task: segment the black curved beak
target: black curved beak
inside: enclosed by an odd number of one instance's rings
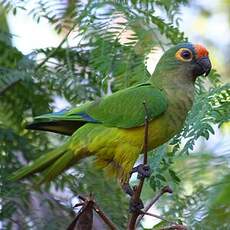
[[[198,64],[199,68],[197,70],[197,74],[198,76],[201,75],[207,76],[210,72],[212,67],[209,57],[207,56],[208,57],[203,57],[199,59],[198,59],[196,63]]]

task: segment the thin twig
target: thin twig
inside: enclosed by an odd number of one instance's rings
[[[171,188],[169,186],[165,186],[165,187],[161,189],[159,193],[154,197],[144,209],[143,211],[144,213],[148,212],[148,211],[153,205],[154,204],[158,201],[163,194],[167,193],[171,193],[173,192]],[[143,218],[145,214],[141,214],[141,216],[140,214],[136,222],[136,227],[140,222],[142,218]]]
[[[74,208],[84,205],[84,203],[79,203],[75,205],[74,204]]]
[[[146,105],[146,102],[143,102],[143,104],[145,112],[145,125],[144,140],[144,144],[143,149],[144,153],[143,164],[145,165],[147,164],[147,160],[148,142],[148,113]],[[134,203],[138,203],[140,201],[140,197],[144,182],[145,178],[146,177],[141,177],[138,185],[134,191],[134,193],[131,199]],[[138,217],[141,213],[140,211],[136,211],[134,212],[133,212],[129,220],[128,225],[128,230],[134,230],[136,225],[136,221]]]
[[[104,212],[100,209],[96,203],[95,202],[93,208],[95,211],[101,218],[104,222],[111,230],[115,230],[117,229],[113,222],[108,218]]]
[[[144,141],[144,157],[143,162],[145,166],[147,164],[147,160],[148,144],[148,113],[146,105],[146,102],[144,102],[143,105],[144,105],[145,115],[145,126]]]
[[[39,63],[35,69],[35,71],[36,71],[47,62],[47,60],[51,58],[56,52],[64,43],[67,39],[69,35],[75,27],[76,25],[75,23],[70,29],[66,35],[56,48],[51,52],[50,53],[40,64]]]
[[[166,219],[161,216],[154,214],[146,212],[142,212],[141,211],[142,215],[146,215],[154,217],[158,219],[160,219],[170,224],[176,225],[177,223],[170,221]]]

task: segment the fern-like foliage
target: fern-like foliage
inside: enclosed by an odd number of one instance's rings
[[[11,1],[5,0],[1,2],[4,12],[12,12],[17,15],[18,10],[24,10],[39,23],[42,18],[48,20],[63,39],[59,46],[36,50],[28,56],[24,55],[11,44],[9,31],[0,32],[0,139],[1,145],[0,149],[4,169],[2,175],[4,186],[2,193],[3,201],[2,205],[4,214],[1,218],[5,229],[9,229],[16,224],[23,229],[31,228],[40,229],[46,229],[49,222],[49,229],[64,229],[69,223],[69,218],[72,214],[69,200],[55,197],[49,186],[33,195],[32,182],[35,178],[14,184],[7,182],[7,177],[18,168],[63,141],[63,137],[25,130],[23,125],[35,116],[51,111],[57,98],[63,98],[71,105],[75,105],[144,81],[149,77],[145,64],[148,54],[157,46],[164,49],[173,44],[187,40],[183,32],[179,31],[179,7],[183,4],[188,4],[187,0],[131,1],[63,1],[59,0]],[[230,102],[230,84],[221,84],[219,75],[213,71],[209,77],[209,87],[203,87],[207,82],[197,82],[196,101],[189,115],[184,128],[180,134],[170,141],[170,145],[164,145],[153,154],[149,154],[149,162],[153,172],[149,181],[154,191],[166,184],[171,184],[176,190],[183,179],[175,165],[180,152],[180,157],[192,150],[193,146],[200,137],[208,138],[213,132],[212,124],[221,125],[229,120]],[[127,219],[127,200],[115,183],[103,179],[103,173],[92,169],[92,163],[90,159],[86,164],[77,166],[74,170],[66,172],[53,182],[51,188],[62,190],[67,189],[71,197],[83,193],[93,192],[102,207],[120,228],[124,230],[124,224]],[[175,196],[179,208],[175,212],[184,221],[188,220],[184,216],[186,209],[183,205],[187,197]],[[75,34],[75,45],[69,46],[69,36]],[[42,203],[40,212],[32,210],[37,208],[36,202]],[[109,200],[103,195],[109,193],[113,194],[113,199]],[[28,2],[32,2],[33,9],[26,9]],[[164,17],[155,14],[159,9]],[[165,211],[166,215],[173,216],[172,214]],[[35,203],[31,201],[31,197],[35,199]],[[3,34],[9,38],[3,39]]]

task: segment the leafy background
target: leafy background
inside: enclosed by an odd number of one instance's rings
[[[125,229],[128,216],[128,199],[122,192],[114,180],[108,179],[103,172],[95,169],[90,158],[75,166],[60,176],[48,186],[36,190],[32,187],[36,177],[13,183],[8,181],[7,177],[18,168],[65,141],[65,137],[53,134],[25,130],[23,126],[35,116],[54,110],[57,98],[64,99],[71,107],[148,79],[149,75],[146,65],[150,58],[149,53],[155,54],[158,49],[163,50],[179,42],[189,40],[180,29],[180,7],[194,3],[186,0],[132,1],[84,1],[34,0],[32,9],[27,6],[32,1],[11,1],[3,0],[0,6],[0,123],[1,181],[2,185],[1,194],[1,221],[2,229],[65,229],[74,217],[75,213],[72,207],[77,201],[77,194],[87,195],[92,191],[98,203],[120,229]],[[155,213],[159,213],[171,220],[178,220],[193,229],[228,229],[230,222],[230,176],[229,171],[230,153],[229,144],[224,148],[207,148],[206,145],[217,138],[225,138],[224,133],[229,132],[230,102],[229,68],[223,71],[224,78],[221,78],[217,71],[213,70],[207,80],[198,80],[196,87],[196,101],[181,133],[166,144],[153,152],[149,153],[149,161],[152,171],[150,179],[146,182],[142,199],[147,202],[165,185],[170,185],[175,192],[172,196],[165,195],[154,209]],[[39,25],[41,20],[47,19],[61,39],[60,45],[35,50],[26,56],[12,44],[12,39],[15,35],[10,32],[6,19],[8,14],[16,15],[21,11],[27,12]],[[201,6],[195,5],[202,16],[209,17],[213,13]],[[95,216],[94,229],[106,229],[96,215]],[[147,221],[157,230],[167,223],[151,221]],[[69,36],[74,36],[74,45],[69,44]],[[229,9],[230,5],[228,1],[223,1],[226,6],[223,10]],[[136,183],[134,177],[131,183]],[[225,146],[226,142],[219,142]]]

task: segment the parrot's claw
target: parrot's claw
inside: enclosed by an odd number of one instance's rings
[[[132,197],[134,192],[129,183],[126,183],[122,185],[122,187],[123,191],[131,197]]]
[[[148,177],[150,177],[151,173],[149,165],[148,165],[141,164],[133,168],[134,169],[130,172],[132,173],[138,172],[136,173],[138,173],[137,178],[140,179]]]
[[[140,199],[136,202],[135,200],[134,202],[132,198],[130,201],[129,207],[129,211],[132,212],[140,212],[140,210],[144,208],[144,205],[141,199]]]

